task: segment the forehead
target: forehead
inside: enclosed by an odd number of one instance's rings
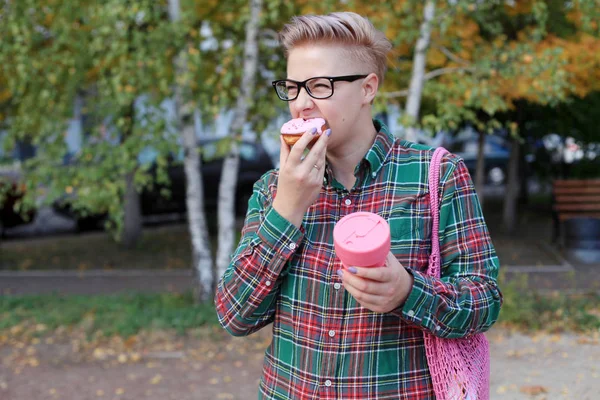
[[[335,76],[361,73],[364,68],[359,64],[349,48],[335,44],[307,44],[305,45],[297,46],[289,51],[287,62],[287,78],[300,81],[317,76]]]

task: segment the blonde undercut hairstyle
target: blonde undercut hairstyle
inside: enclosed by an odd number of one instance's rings
[[[393,46],[382,31],[377,30],[367,18],[352,12],[337,12],[324,15],[306,15],[293,17],[289,23],[285,25],[279,33],[279,39],[287,58],[293,48],[308,44],[337,44],[346,46],[351,56],[373,70],[367,71],[356,71],[357,73],[374,72],[378,77],[381,86],[387,67],[387,55]]]

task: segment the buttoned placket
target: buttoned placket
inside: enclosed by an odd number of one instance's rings
[[[333,259],[334,268],[330,269],[331,274],[329,289],[330,294],[329,298],[328,313],[330,313],[323,321],[327,321],[327,325],[323,327],[323,332],[322,339],[325,343],[325,349],[328,349],[323,358],[322,379],[319,398],[324,399],[336,399],[335,383],[337,366],[339,360],[335,353],[340,347],[342,335],[342,312],[332,310],[342,310],[345,302],[346,293],[337,272],[342,266],[338,258]],[[345,190],[334,194],[338,199],[339,218],[349,214],[354,211],[354,204],[349,192]]]

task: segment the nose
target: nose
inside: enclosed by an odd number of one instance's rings
[[[293,108],[292,113],[296,115],[300,115],[303,114],[303,111],[311,110],[314,106],[314,102],[312,98],[308,94],[304,88],[301,88],[296,99],[291,102],[290,106]]]

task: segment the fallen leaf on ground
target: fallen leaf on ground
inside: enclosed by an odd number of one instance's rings
[[[535,385],[533,386],[523,386],[520,388],[520,392],[529,395],[535,395],[544,394],[548,393],[548,389],[543,386],[539,385]]]

